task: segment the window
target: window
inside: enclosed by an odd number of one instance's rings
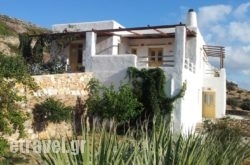
[[[82,57],[83,49],[82,44],[79,44],[77,48],[77,60],[78,64],[82,64],[82,60],[83,56]]]
[[[148,54],[149,60],[149,66],[154,67],[162,66],[163,62],[163,48],[149,48]]]
[[[213,105],[214,103],[214,97],[213,93],[205,93],[204,96],[204,104],[207,105]]]
[[[132,48],[131,51],[131,53],[137,55],[137,49],[136,48]]]

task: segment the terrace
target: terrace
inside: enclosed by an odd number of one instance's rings
[[[148,26],[144,27],[128,28],[122,28],[101,30],[97,30],[93,29],[90,31],[78,31],[76,32],[65,29],[63,33],[43,34],[39,37],[46,37],[50,36],[51,40],[55,40],[59,38],[66,38],[67,41],[65,45],[63,50],[58,54],[62,56],[67,63],[66,69],[71,72],[75,72],[84,71],[88,62],[87,56],[92,56],[107,55],[111,56],[118,55],[122,58],[123,55],[136,55],[136,66],[141,67],[174,67],[176,62],[177,57],[176,53],[176,49],[180,49],[176,39],[176,28],[180,26],[185,27],[185,37],[196,37],[196,32],[190,30],[182,23],[174,25]],[[193,71],[196,69],[194,65],[187,57],[184,63],[186,63],[185,67]],[[93,35],[89,38],[86,33],[93,33]],[[71,38],[70,40],[67,38]]]

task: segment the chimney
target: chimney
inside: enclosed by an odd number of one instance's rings
[[[197,27],[197,17],[196,13],[193,9],[189,9],[187,15],[186,23],[187,27]]]

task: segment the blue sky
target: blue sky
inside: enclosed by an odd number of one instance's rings
[[[132,27],[150,25],[175,24],[181,22],[185,23],[185,17],[188,9],[192,8],[198,13],[198,23],[201,31],[207,43],[225,46],[227,51],[225,66],[227,70],[227,76],[228,80],[234,81],[239,84],[239,86],[250,90],[250,5],[250,1],[244,0],[178,0],[173,1],[169,0],[98,0],[44,0],[40,1],[30,0],[0,0],[0,13],[27,21],[43,27],[51,28],[52,24],[80,22],[106,20],[115,20],[117,21],[126,27]]]

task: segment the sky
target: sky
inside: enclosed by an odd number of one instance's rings
[[[26,21],[30,22],[42,27],[51,28],[52,24],[83,22],[88,22],[106,20],[115,20],[126,27],[135,27],[151,25],[163,25],[185,23],[186,14],[188,10],[192,8],[197,12],[199,28],[205,40],[208,45],[216,45],[225,46],[226,50],[225,66],[227,74],[227,79],[236,83],[242,88],[250,90],[250,1],[244,0],[169,0],[44,0],[40,1],[30,0],[0,0],[0,13]]]

